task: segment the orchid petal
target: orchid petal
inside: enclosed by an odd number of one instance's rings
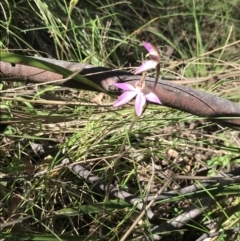
[[[126,91],[114,102],[113,106],[116,107],[120,106],[121,105],[125,104],[135,97],[137,95],[137,91]]]
[[[143,44],[146,49],[149,53],[150,56],[152,60],[156,62],[160,62],[160,58],[158,50],[148,42],[143,42]]]
[[[152,92],[148,93],[150,94],[145,95],[145,97],[148,101],[153,102],[159,104],[163,104],[161,102],[157,96],[157,95]]]
[[[141,116],[143,109],[144,106],[146,102],[146,99],[143,93],[139,93],[136,97],[135,103],[135,107],[136,113],[138,116]]]
[[[135,91],[135,88],[131,85],[127,83],[114,83],[113,85],[125,91]]]
[[[148,42],[143,41],[143,45],[145,48],[149,53],[155,51],[154,47]]]
[[[150,61],[145,61],[140,67],[139,66],[135,72],[135,74],[137,74],[141,73],[145,71],[147,71],[156,67],[157,66],[157,62],[156,62],[152,60],[148,60]]]

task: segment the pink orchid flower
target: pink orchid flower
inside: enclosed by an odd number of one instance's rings
[[[136,69],[135,74],[138,74],[147,71],[151,69],[156,68],[156,67],[160,61],[160,56],[158,50],[153,46],[149,43],[147,42],[143,42],[143,45],[149,53],[148,55],[150,56],[151,60],[145,61],[141,66]]]
[[[143,90],[145,84],[139,81],[137,81],[135,85],[135,87],[127,83],[116,83],[113,85],[123,90],[124,91],[122,95],[115,101],[113,106],[116,107],[125,104],[135,97],[136,97],[135,104],[135,110],[137,115],[140,116],[141,116],[143,110],[144,104],[145,106],[146,101],[155,102],[153,103],[161,104],[161,103],[157,96],[152,92],[149,92],[151,93],[145,95],[142,91],[142,88]]]

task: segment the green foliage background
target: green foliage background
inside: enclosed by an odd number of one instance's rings
[[[127,136],[127,149],[113,175],[113,184],[143,199],[147,193],[153,196],[171,174],[175,173],[189,176],[206,175],[212,176],[233,170],[239,166],[240,141],[239,132],[227,129],[198,117],[162,106],[149,106],[145,114],[135,125],[130,135],[126,132],[132,120],[132,106],[127,106],[117,111],[112,108],[113,99],[105,95],[101,106],[93,105],[90,101],[95,94],[91,92],[65,89],[54,86],[23,86],[18,83],[6,83],[2,81],[0,87],[2,96],[14,96],[8,100],[1,100],[1,118],[10,123],[1,135],[0,158],[0,176],[9,178],[14,177],[13,181],[0,181],[0,222],[5,223],[31,216],[21,224],[0,228],[0,238],[10,238],[44,240],[120,240],[139,214],[139,210],[123,201],[111,198],[106,202],[106,193],[95,189],[95,185],[80,178],[68,170],[58,167],[60,161],[58,155],[49,157],[36,157],[31,148],[34,142],[56,146],[69,155],[74,162],[78,162],[104,181],[108,183],[114,161],[119,155],[119,148],[125,136]],[[79,62],[87,62],[97,66],[102,66],[132,71],[145,57],[146,53],[141,44],[142,41],[149,41],[160,49],[162,59],[161,74],[164,78],[186,78],[224,75],[225,77],[216,82],[207,81],[192,86],[240,103],[240,86],[239,82],[240,4],[238,0],[221,1],[215,0],[200,0],[104,1],[4,0],[0,4],[0,50],[28,56],[41,56]],[[219,189],[217,184],[210,188],[203,188],[200,193],[180,194],[176,197],[156,202],[152,209],[155,214],[154,220],[150,220],[145,215],[132,232],[129,240],[154,240],[153,227],[168,221],[182,213],[191,205],[196,205],[202,197],[211,197],[215,202],[196,219],[192,220],[181,232],[175,231],[166,236],[162,235],[162,240],[197,240],[201,235],[210,233],[211,227],[206,223],[213,223],[214,230],[219,233],[218,240],[236,240],[240,238],[237,232],[231,231],[239,227],[240,214],[239,183],[230,183]],[[187,187],[195,182],[187,180],[171,181],[166,191]],[[34,174],[44,172],[43,176],[26,180],[22,176]],[[57,99],[65,102],[60,105],[52,101]],[[149,184],[153,171],[155,169],[154,181]],[[153,156],[155,165],[150,162]],[[19,88],[23,88],[24,92],[19,92]]]

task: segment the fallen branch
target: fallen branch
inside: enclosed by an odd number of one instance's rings
[[[168,82],[170,81],[159,80],[155,92],[163,104],[163,105],[190,113],[199,116],[205,117],[210,120],[232,128],[240,129],[240,105],[211,94],[185,86]],[[78,81],[73,78],[67,80],[67,76],[63,76],[59,74],[33,67],[28,66],[22,61],[14,65],[1,61],[0,62],[1,69],[0,74],[1,80],[10,81],[17,81],[27,83],[43,83],[45,84],[53,82],[67,87],[78,89],[90,90],[95,91],[93,87]],[[80,68],[80,74],[84,76],[89,80],[93,82],[110,94],[121,94],[114,92],[112,88],[114,83],[126,81],[132,85],[141,78],[140,76],[124,71],[111,69],[102,67],[97,67],[90,65],[57,60],[44,58],[40,58],[40,59],[65,68],[74,72],[78,72]],[[142,91],[146,94],[153,90],[154,78],[150,77],[146,77],[146,88]],[[56,80],[60,80],[62,79],[66,79],[63,81],[56,82]]]

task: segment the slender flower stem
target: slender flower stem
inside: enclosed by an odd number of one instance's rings
[[[156,75],[153,89],[153,94],[155,92],[156,86],[157,85],[160,73],[160,64],[158,63],[156,67]]]
[[[125,147],[128,137],[131,132],[133,128],[135,123],[139,120],[140,117],[136,115],[135,111],[134,110],[133,116],[133,120],[131,122],[125,137],[124,138],[120,148],[118,156],[115,160],[111,171],[110,174],[108,181],[107,189],[105,193],[105,201],[106,203],[109,199],[109,191],[110,187],[113,177],[114,174],[119,161],[123,155]],[[145,111],[145,107],[144,110],[142,111]]]
[[[140,116],[137,116],[134,110],[133,115],[133,119],[130,124],[129,128],[125,137],[124,138],[120,148],[118,156],[114,162],[113,167],[110,174],[108,181],[107,189],[105,193],[105,201],[106,203],[108,199],[109,201],[109,193],[110,185],[112,181],[113,177],[114,174],[119,161],[121,158],[124,152],[125,147],[128,137],[132,130],[135,124],[140,118]],[[142,114],[145,112],[147,108],[149,103],[146,103],[146,104],[143,109]],[[145,77],[143,76],[144,77],[144,81],[145,81]],[[142,77],[141,81],[143,79]]]
[[[148,72],[144,72],[143,71],[142,76],[139,82],[140,83],[143,85],[145,82],[146,77],[147,73]]]

